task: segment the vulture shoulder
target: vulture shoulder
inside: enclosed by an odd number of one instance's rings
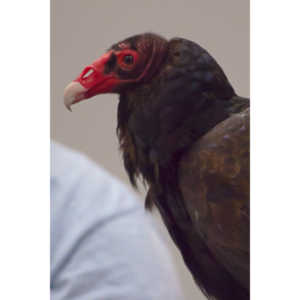
[[[194,228],[215,257],[242,286],[249,289],[249,233],[250,229],[249,184],[249,123],[250,113],[249,108],[241,112],[233,115],[216,126],[194,144],[191,148],[183,157],[180,163],[178,176],[184,204],[191,219]]]

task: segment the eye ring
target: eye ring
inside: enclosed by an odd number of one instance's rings
[[[134,57],[130,54],[126,54],[125,56],[124,54],[123,61],[126,65],[132,65],[134,62]]]

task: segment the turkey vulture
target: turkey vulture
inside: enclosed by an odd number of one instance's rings
[[[194,42],[181,38],[166,39],[156,34],[147,33],[133,36],[113,45],[105,54],[84,69],[80,75],[66,87],[64,95],[65,104],[69,110],[72,104],[102,93],[119,93],[117,132],[124,161],[124,165],[132,184],[136,187],[136,180],[140,178],[147,183],[148,191],[145,202],[146,208],[157,207],[172,238],[180,250],[184,260],[198,285],[209,299],[232,300],[249,299],[249,137],[249,99],[243,98],[237,95],[220,66],[207,51]]]

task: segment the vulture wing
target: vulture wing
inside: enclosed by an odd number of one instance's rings
[[[181,161],[179,173],[179,182],[185,207],[192,221],[194,229],[199,235],[219,263],[223,265],[226,269],[244,288],[249,289],[249,233],[250,229],[249,180],[249,120],[250,114],[249,108],[240,113],[234,115],[220,123],[194,144]]]

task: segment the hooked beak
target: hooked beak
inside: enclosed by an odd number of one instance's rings
[[[71,106],[76,103],[102,93],[109,93],[113,91],[120,81],[115,75],[115,73],[105,74],[105,65],[109,59],[111,55],[112,51],[109,51],[83,70],[79,76],[69,84],[66,87],[64,91],[64,103],[67,109],[71,111]]]
[[[71,105],[81,101],[81,100],[85,99],[85,92],[89,89],[84,88],[80,83],[76,81],[72,81],[71,83],[67,85],[64,91],[64,103],[66,107],[69,111],[73,111],[71,109]]]

